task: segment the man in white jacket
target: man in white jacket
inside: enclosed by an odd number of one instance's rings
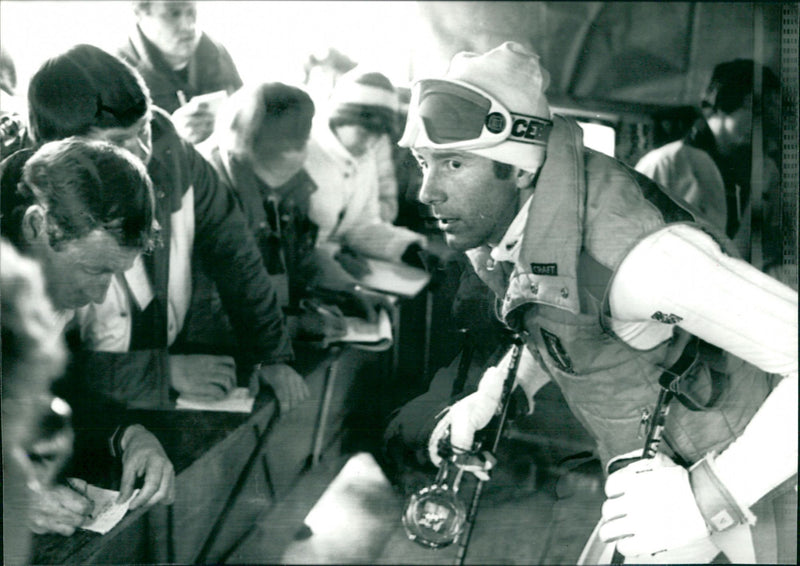
[[[426,239],[423,235],[392,224],[383,218],[381,212],[381,162],[379,158],[382,140],[394,129],[398,103],[396,92],[390,80],[380,73],[354,69],[339,79],[331,95],[328,108],[315,118],[305,168],[318,187],[311,197],[309,216],[319,227],[318,245],[336,250],[343,245],[364,256],[400,262],[404,257],[413,261],[415,252],[425,247]]]

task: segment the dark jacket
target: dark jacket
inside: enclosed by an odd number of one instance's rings
[[[268,186],[256,176],[251,167],[236,160],[231,161],[225,166],[218,147],[210,151],[210,160],[223,181],[231,187],[244,213],[246,221],[258,244],[269,273],[288,272],[291,304],[295,304],[303,286],[304,276],[301,267],[304,261],[314,250],[318,228],[308,217],[310,197],[317,187],[304,169],[277,190]]]
[[[195,52],[187,67],[183,73],[172,70],[156,47],[145,37],[137,26],[123,46],[119,48],[116,54],[136,68],[142,76],[149,89],[153,103],[171,113],[181,106],[177,92],[182,91],[187,99],[202,94],[223,90],[230,94],[242,86],[242,81],[232,59],[224,47],[203,33]]]
[[[282,306],[297,307],[311,273],[306,261],[314,249],[317,227],[308,217],[309,197],[316,187],[305,171],[301,171],[279,190],[271,189],[259,179],[249,166],[236,161],[225,163],[220,155],[220,149],[215,146],[208,149],[209,159],[224,182],[230,187],[243,212],[250,231],[254,237],[268,272],[282,300]],[[212,350],[216,353],[234,355],[237,349],[229,320],[213,281],[203,266],[195,262],[192,275],[194,291],[185,328],[182,347],[189,352],[207,351]]]
[[[293,353],[274,289],[267,274],[260,254],[231,190],[222,183],[213,168],[190,143],[180,138],[166,115],[158,109],[154,109],[153,126],[153,156],[148,166],[156,194],[156,215],[164,245],[145,257],[145,265],[153,285],[155,298],[144,311],[131,308],[131,341],[127,352],[105,352],[85,351],[81,353],[85,385],[131,405],[148,407],[169,404],[169,382],[167,317],[170,250],[168,244],[179,236],[172,233],[173,219],[181,215],[193,216],[194,233],[192,254],[215,284],[232,325],[239,345],[237,360],[240,369],[247,370],[257,363],[279,363],[291,361]],[[184,197],[193,190],[194,211],[182,211]],[[82,329],[84,336],[89,334],[85,325]]]

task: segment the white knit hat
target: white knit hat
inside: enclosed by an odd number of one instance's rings
[[[329,99],[329,121],[333,124],[359,124],[372,131],[393,133],[397,126],[398,97],[395,88],[388,77],[376,71],[369,72],[358,67],[339,77]]]
[[[443,80],[453,80],[473,85],[490,94],[503,104],[509,112],[550,120],[551,114],[544,92],[549,84],[549,73],[540,66],[539,56],[517,42],[506,42],[484,54],[462,52],[455,55]],[[544,161],[546,150],[544,145],[519,142],[509,138],[492,147],[464,150],[496,161],[513,165],[527,171],[536,172]],[[406,147],[421,147],[415,124],[408,123],[400,145]]]

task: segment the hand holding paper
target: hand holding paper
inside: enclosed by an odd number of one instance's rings
[[[220,106],[227,96],[225,90],[196,96],[178,108],[171,116],[179,135],[194,144],[201,142],[208,138],[213,131],[217,112]]]
[[[93,511],[85,524],[81,525],[82,529],[104,534],[111,530],[125,515],[129,509],[132,499],[138,495],[139,490],[135,490],[130,498],[119,502],[119,492],[100,488],[93,485],[86,485],[86,494],[92,503],[93,507]],[[69,481],[82,481],[72,479]]]
[[[130,508],[134,509],[142,505],[149,506],[158,503],[170,504],[174,500],[175,492],[175,474],[172,464],[156,437],[139,424],[129,426],[124,432],[121,443],[123,472],[118,503],[129,500],[134,491],[134,485],[137,478],[144,478],[144,484],[139,492],[130,502]]]

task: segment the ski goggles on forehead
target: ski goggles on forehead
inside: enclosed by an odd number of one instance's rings
[[[437,149],[475,149],[493,146],[507,140],[537,145],[546,146],[552,126],[551,120],[509,111],[505,106],[487,92],[463,82],[451,80],[425,79],[414,84],[409,109],[409,131],[400,144]],[[413,135],[413,128],[417,129],[416,136]]]

